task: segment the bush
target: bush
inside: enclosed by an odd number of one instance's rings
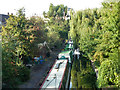
[[[96,88],[96,75],[91,65],[91,64],[90,60],[86,60],[88,59],[86,58],[82,56],[81,55],[80,60],[75,60],[73,63],[71,72],[72,80],[72,86],[75,88]]]
[[[2,64],[3,62],[2,69],[2,87],[5,88],[16,88],[18,84],[19,84],[29,79],[30,77],[30,71],[27,67],[23,66],[18,66],[16,65],[12,62],[8,62],[7,60],[3,60]]]
[[[49,57],[50,57],[50,52],[47,52],[46,56]]]
[[[96,68],[99,68],[100,66],[100,62],[99,61],[95,61],[94,64]]]
[[[22,82],[24,82],[28,80],[29,78],[30,80],[30,71],[27,67],[23,66],[25,67],[20,67],[19,70],[19,77]]]
[[[117,63],[119,63],[111,60],[105,60],[107,61],[103,61],[101,64],[101,65],[98,70],[98,77],[97,84],[99,88],[104,87],[105,87],[113,85],[117,85],[115,86],[120,87],[120,83],[119,85],[120,81],[119,83],[120,79],[120,75],[119,77],[120,74],[119,67]]]

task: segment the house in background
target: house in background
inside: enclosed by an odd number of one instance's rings
[[[72,8],[67,8],[67,14],[65,20],[68,20],[69,19],[70,21],[71,17],[70,12],[71,10],[74,11]]]
[[[10,18],[9,17],[9,15],[1,14],[0,15],[0,26],[3,26],[1,25],[5,26],[6,24],[6,19]]]
[[[10,18],[9,17],[9,15],[1,14],[0,15],[0,33],[1,31],[2,25],[5,26],[6,24],[6,19]]]

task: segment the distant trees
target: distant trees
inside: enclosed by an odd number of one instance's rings
[[[26,31],[30,34],[30,39],[31,37],[30,44],[31,42],[30,47],[31,47],[30,52],[32,56],[39,55],[39,51],[38,44],[43,43],[45,42],[43,41],[46,41],[48,39],[47,34],[45,30],[45,23],[43,19],[41,17],[37,16],[31,16],[33,17],[29,17],[31,18],[27,20],[27,22],[26,27],[27,27]]]
[[[120,24],[119,26],[120,21],[119,17],[120,13],[120,2],[113,2],[109,1],[111,2],[104,2],[102,3],[103,7],[99,9],[89,9],[81,11],[79,11],[76,13],[72,12],[71,16],[70,25],[70,29],[69,36],[71,36],[75,43],[76,47],[79,47],[81,51],[85,52],[84,56],[89,58],[91,60],[100,62],[100,66],[98,70],[99,74],[98,75],[98,79],[97,83],[98,87],[120,87],[119,83],[120,77],[119,79],[120,71],[118,68],[119,67],[120,69],[120,64],[118,61],[119,57],[118,50],[120,43],[119,44],[120,37],[119,39],[119,34]],[[110,69],[105,69],[105,68],[109,68]],[[117,75],[118,77],[115,76]]]
[[[53,38],[48,40],[48,41],[52,46],[52,44],[57,46],[60,47],[62,43],[63,40],[67,39],[68,33],[70,27],[69,26],[69,20],[65,20],[65,18],[67,14],[67,7],[63,5],[59,5],[55,6],[52,4],[50,4],[49,10],[46,14],[46,12],[43,12],[44,17],[47,19],[48,19],[47,22],[46,26],[48,31],[48,32],[47,36]],[[53,36],[57,35],[56,36],[56,37]]]
[[[61,16],[61,18],[67,15],[67,6],[61,5],[63,4],[55,6],[51,3],[49,9],[49,11],[47,13],[43,12],[43,15],[47,17],[47,18],[54,17],[60,18]]]

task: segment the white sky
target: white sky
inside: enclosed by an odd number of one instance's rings
[[[66,6],[70,7],[68,8],[73,8],[75,10],[79,10],[89,8],[98,8],[102,6],[101,3],[103,0],[1,0],[0,3],[1,3],[0,8],[0,14],[7,14],[9,11],[9,13],[13,13],[14,15],[16,14],[16,10],[17,10],[23,7],[25,8],[25,13],[27,17],[29,17],[35,14],[36,12],[36,14],[41,16],[43,12],[44,11],[48,11],[49,9],[49,7],[50,3],[51,3],[56,6],[56,5],[63,4]]]

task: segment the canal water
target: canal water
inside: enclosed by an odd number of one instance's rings
[[[69,90],[71,90],[72,86],[72,81],[71,80],[72,76],[70,79],[70,81]]]
[[[72,68],[71,66],[70,75],[70,81],[69,86],[69,90],[71,90],[72,86],[72,79],[71,72]]]

